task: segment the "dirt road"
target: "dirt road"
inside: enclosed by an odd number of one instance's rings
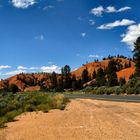
[[[70,102],[67,107],[64,111],[54,110],[47,113],[38,112],[38,113],[33,112],[33,113],[22,114],[21,116],[17,117],[18,121],[8,123],[8,128],[0,130],[0,140],[140,140],[140,103],[124,103],[118,102],[104,101],[85,99],[75,99]]]

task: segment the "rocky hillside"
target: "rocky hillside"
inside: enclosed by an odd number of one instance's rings
[[[118,78],[122,78],[121,77],[126,79],[126,80],[130,79],[128,78],[133,74],[135,70],[135,66],[134,62],[131,61],[127,59],[121,58],[113,58],[117,64],[118,67],[121,66],[121,68],[117,73]],[[95,69],[96,72],[100,67],[104,69],[106,69],[110,60],[108,59],[106,60],[104,60],[100,62],[93,62],[86,64],[72,72],[72,74],[74,74],[78,79],[81,78],[82,73],[84,69],[87,69],[89,74],[89,76],[93,76],[92,75]],[[130,68],[129,66],[130,64],[131,66]],[[127,68],[128,65],[129,68]]]
[[[42,73],[28,74],[24,74],[22,73],[9,78],[5,80],[0,81],[0,89],[4,88],[5,85],[9,85],[13,84],[17,85],[18,88],[22,91],[31,91],[40,90],[42,86],[49,88],[52,86],[51,75],[52,74]],[[121,78],[121,77],[126,79],[126,81],[128,81],[130,76],[134,73],[135,69],[135,63],[127,59],[121,58],[113,58],[117,64],[118,71],[117,72],[118,79]],[[76,79],[80,79],[82,74],[83,70],[86,69],[88,70],[89,76],[93,77],[92,76],[93,72],[98,70],[100,67],[104,69],[106,69],[110,60],[111,59],[107,59],[100,62],[93,62],[85,64],[81,67],[80,67],[76,70],[72,72],[71,71],[71,75],[75,75],[76,77]],[[59,80],[60,76],[61,75],[57,75],[57,80]],[[93,80],[88,83],[90,83],[95,81],[95,79],[93,79]]]
[[[11,77],[5,80],[0,81],[0,88],[2,89],[5,85],[5,84],[7,81],[9,85],[13,84],[17,85],[18,88],[22,91],[34,91],[42,89],[40,88],[44,86],[45,87],[50,88],[52,84],[51,83],[51,74],[45,73],[37,73],[27,74],[21,73],[23,74],[19,74]],[[59,75],[56,76],[59,78]]]

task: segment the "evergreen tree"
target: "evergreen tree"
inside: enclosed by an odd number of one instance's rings
[[[62,75],[66,76],[70,75],[70,72],[71,70],[69,65],[66,65],[61,69]]]
[[[92,79],[96,79],[96,71],[94,70],[92,75]]]
[[[120,78],[119,81],[119,85],[122,86],[125,84],[126,84],[126,82],[125,78]]]
[[[108,78],[108,86],[111,86],[109,87],[113,86],[117,86],[118,85],[118,81],[116,72],[117,70],[116,66],[116,62],[114,60],[110,60],[109,64],[108,65],[108,76],[107,74]]]
[[[63,76],[62,76],[58,79],[57,88],[59,91],[63,91]]]
[[[135,76],[133,73],[131,76],[130,74],[129,80],[134,78]]]
[[[81,79],[77,80],[76,84],[77,83],[76,85],[78,90],[79,88],[79,91],[82,87],[82,80]]]
[[[5,91],[9,91],[10,89],[9,80],[1,80],[3,89]]]
[[[101,68],[100,68],[97,70],[96,81],[97,86],[104,86],[106,83],[105,74],[103,69]]]
[[[13,94],[14,93],[15,93],[19,91],[19,89],[17,85],[13,84],[11,84],[10,88]]]
[[[119,71],[123,69],[123,65],[119,62],[117,64],[117,71]]]
[[[124,68],[129,68],[129,66],[130,68],[129,63],[125,63]]]
[[[136,68],[135,72],[135,76],[140,77],[140,38],[139,36],[134,44],[134,51],[133,49],[134,56],[133,56]]]
[[[55,72],[53,72],[51,76],[51,81],[53,90],[55,88],[57,88],[57,76]]]
[[[84,69],[82,73],[82,82],[83,84],[89,81],[89,78],[87,69]]]
[[[77,89],[77,83],[76,76],[74,74],[72,77],[72,89],[75,90]]]
[[[72,85],[71,76],[70,70],[71,72],[70,66],[66,65],[62,68],[63,84],[64,89],[71,88]]]
[[[131,61],[129,60],[128,66],[131,67]]]

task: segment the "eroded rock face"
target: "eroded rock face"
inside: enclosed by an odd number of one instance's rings
[[[48,88],[50,88],[52,86],[51,79],[51,74],[44,73],[38,74],[25,74],[21,73],[23,74],[19,74],[11,77],[5,80],[1,80],[0,83],[0,89],[4,89],[6,85],[7,87],[9,86],[10,88],[10,85],[14,84],[18,87],[20,91],[36,91],[40,90],[42,86]]]
[[[94,62],[88,63],[86,64],[74,71],[71,73],[73,74],[78,78],[76,79],[80,79],[83,71],[85,69],[89,70],[88,71],[90,77],[93,73],[95,69],[96,72],[99,68],[103,68],[103,69],[107,68],[108,64],[110,60],[109,59],[105,59],[107,60],[104,60],[100,62]],[[126,68],[127,75],[125,75],[125,72],[123,76],[122,71],[120,75],[118,71],[118,73],[119,79],[121,74],[122,79],[123,78],[127,77],[126,78],[126,80],[134,73],[134,69],[135,63],[131,61],[127,60],[129,59],[119,58],[113,58],[115,62],[116,62],[122,65],[122,69],[125,69],[125,65],[131,63],[131,68],[133,69]]]

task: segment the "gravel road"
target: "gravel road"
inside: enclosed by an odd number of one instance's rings
[[[17,117],[17,121],[8,123],[8,127],[4,129],[0,129],[0,140],[140,140],[140,103],[131,103],[121,102],[105,101],[86,99],[73,99],[68,105],[64,111],[57,110],[53,110],[48,113],[37,112],[23,114]]]

